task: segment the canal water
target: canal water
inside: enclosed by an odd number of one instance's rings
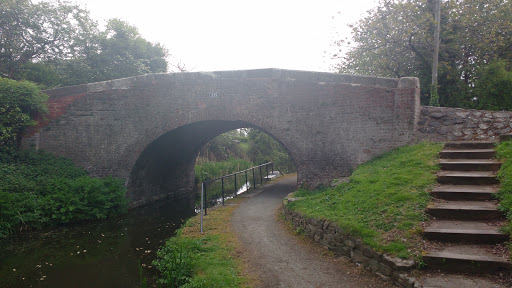
[[[151,263],[155,259],[158,248],[164,244],[165,240],[172,236],[185,220],[195,214],[193,199],[182,199],[180,200],[163,200],[151,205],[134,209],[124,216],[106,221],[83,224],[39,232],[24,233],[18,237],[0,241],[0,288],[13,287],[50,287],[54,288],[109,287],[142,287],[140,275],[148,281],[147,287],[155,287],[156,270]]]

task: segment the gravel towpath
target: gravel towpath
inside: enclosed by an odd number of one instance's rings
[[[285,177],[272,183],[267,184],[261,192],[247,195],[248,199],[239,205],[232,218],[232,224],[242,244],[243,255],[251,271],[259,280],[258,287],[397,287],[392,284],[352,263],[345,258],[333,256],[324,249],[311,242],[291,234],[290,230],[278,215],[282,200],[287,194],[295,190],[296,177]]]

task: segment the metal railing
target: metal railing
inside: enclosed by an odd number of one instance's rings
[[[201,217],[201,232],[203,232],[203,215],[207,215],[207,210],[208,204],[220,204],[219,201],[224,205],[225,199],[234,197],[241,191],[240,193],[247,191],[251,187],[255,190],[259,179],[260,185],[264,184],[262,179],[269,178],[269,171],[274,174],[274,162],[268,162],[263,164],[246,169],[241,171],[215,178],[205,181],[201,183],[201,205],[200,209]],[[220,183],[220,187],[216,189],[218,194],[220,188],[220,195],[215,195],[212,197],[215,202],[209,202],[207,197],[209,189],[209,185],[211,189],[213,183]],[[232,190],[225,186],[230,186],[233,185],[233,193],[229,193],[230,196],[226,197],[227,193]],[[240,174],[243,174],[241,181],[245,180],[242,186],[238,180]],[[252,185],[251,185],[250,176],[252,176]],[[235,180],[229,183],[231,179]],[[255,177],[258,175],[259,173],[259,177]]]

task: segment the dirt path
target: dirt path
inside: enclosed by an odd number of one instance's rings
[[[232,217],[232,224],[243,246],[243,253],[251,270],[260,279],[260,287],[395,287],[391,283],[357,266],[346,259],[329,255],[325,255],[327,251],[310,242],[290,234],[289,230],[277,216],[277,212],[281,205],[283,197],[295,190],[296,177],[288,177],[274,183],[268,184],[260,194],[248,195],[249,199],[240,204]]]

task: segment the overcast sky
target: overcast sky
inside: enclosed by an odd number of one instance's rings
[[[334,41],[349,34],[350,30],[345,26],[362,17],[366,11],[376,5],[376,0],[357,0],[353,1],[341,0],[259,0],[255,1],[235,0],[145,0],[141,1],[111,0],[74,0],[91,11],[92,18],[102,21],[111,18],[120,18],[137,27],[143,37],[153,42],[158,42],[164,45],[172,55],[170,62],[182,62],[189,71],[205,71],[268,68],[277,68],[316,71],[330,71],[335,61],[331,59]]]

